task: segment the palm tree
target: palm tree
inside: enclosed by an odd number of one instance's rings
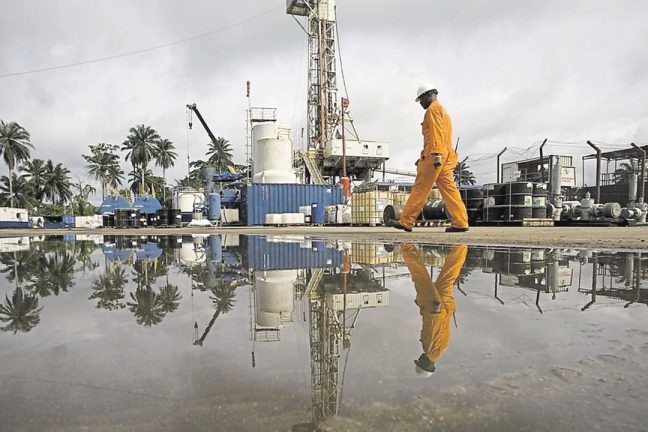
[[[0,205],[13,207],[15,203],[20,208],[33,209],[38,203],[36,200],[35,195],[31,186],[24,176],[17,176],[16,173],[11,173],[11,177],[5,176],[0,177]]]
[[[475,185],[476,181],[474,174],[470,170],[470,169],[465,160],[458,163],[454,170],[454,176],[455,182],[459,185]]]
[[[10,206],[14,207],[12,180],[13,182],[13,171],[17,163],[30,159],[30,149],[34,147],[30,142],[30,133],[15,122],[6,123],[0,119],[0,152],[9,169],[9,184]]]
[[[210,142],[208,145],[209,147],[206,155],[209,156],[208,160],[209,164],[215,168],[218,172],[226,171],[228,167],[233,165],[232,158],[232,150],[229,141],[222,137],[217,137],[215,141]]]
[[[77,192],[74,196],[72,204],[74,214],[82,216],[88,216],[92,215],[96,213],[96,209],[88,200],[89,195],[96,192],[96,188],[88,184],[83,184],[82,180],[79,178],[77,183],[73,185]]]
[[[136,196],[138,192],[142,193],[147,192],[154,193],[152,192],[164,188],[164,180],[160,177],[154,175],[150,169],[143,170],[143,167],[137,167],[128,174],[128,181],[130,184],[130,189]],[[145,182],[142,188],[141,178],[145,178]]]
[[[630,183],[631,175],[641,171],[637,160],[636,164],[634,160],[629,160],[629,162],[622,162],[619,166],[614,172],[615,183],[620,184],[626,184]]]
[[[48,160],[46,164],[46,176],[47,182],[44,189],[44,193],[45,197],[49,198],[53,204],[63,204],[68,201],[73,197],[72,186],[70,175],[70,171],[60,163],[54,165],[52,161]]]
[[[174,165],[177,154],[173,151],[175,148],[173,144],[170,140],[166,139],[161,139],[157,141],[155,151],[156,166],[162,167],[163,178],[164,180],[164,185],[163,200],[166,201],[166,170]]]
[[[160,140],[160,136],[155,130],[148,126],[142,124],[131,128],[129,131],[129,135],[123,144],[121,149],[127,151],[125,158],[126,162],[130,160],[134,168],[141,167],[140,175],[142,173],[141,184],[142,190],[145,190],[145,175],[148,164],[155,154],[155,149],[156,143]]]
[[[5,327],[0,327],[1,331],[12,331],[15,335],[18,331],[27,332],[34,328],[40,321],[40,313],[43,308],[38,306],[38,298],[34,295],[24,295],[22,288],[17,287],[13,294],[11,300],[7,295],[4,304],[0,304],[0,321],[8,323]]]
[[[44,190],[47,182],[47,169],[45,161],[41,159],[26,160],[22,166],[21,165],[20,171],[24,172],[24,175],[31,187],[34,197],[39,203],[42,202],[45,196]]]
[[[120,167],[119,156],[115,153],[120,147],[104,143],[100,143],[94,146],[90,144],[91,155],[81,155],[87,163],[86,168],[90,177],[101,182],[102,200],[105,198],[105,192],[106,186],[115,189],[121,184],[124,177],[124,173]]]

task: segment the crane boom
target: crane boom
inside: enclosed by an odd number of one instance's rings
[[[215,137],[202,116],[198,110],[195,103],[191,104],[187,104],[186,107],[195,113],[201,123],[205,129],[211,140],[215,143],[217,142]]]

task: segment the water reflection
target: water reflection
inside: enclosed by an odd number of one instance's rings
[[[436,370],[435,364],[448,347],[450,336],[451,321],[456,309],[456,304],[453,294],[453,288],[466,259],[467,245],[457,245],[452,247],[437,278],[434,282],[415,244],[402,244],[400,248],[403,259],[409,271],[416,290],[416,303],[419,308],[422,319],[421,338],[423,352],[415,362],[417,374],[428,377]]]
[[[456,321],[458,298],[480,301],[489,308],[525,307],[527,317],[564,310],[585,315],[601,309],[636,309],[648,304],[646,256],[638,252],[611,253],[580,250],[392,244],[369,241],[345,242],[296,237],[218,235],[210,236],[104,236],[1,239],[0,246],[0,269],[5,279],[0,286],[6,293],[0,308],[1,329],[15,339],[38,328],[53,296],[72,295],[86,283],[83,300],[113,319],[126,314],[129,323],[154,329],[171,316],[184,314],[191,319],[193,338],[186,332],[178,343],[200,354],[231,339],[215,330],[238,309],[248,315],[250,352],[243,367],[250,372],[269,367],[257,359],[257,354],[281,345],[288,353],[295,346],[283,336],[296,328],[304,327],[307,338],[310,395],[309,418],[293,425],[293,430],[315,430],[324,422],[340,414],[343,409],[343,390],[350,350],[354,343],[352,335],[361,323],[360,316],[368,309],[397,325],[399,318],[390,313],[395,285],[402,289],[397,293],[418,306],[421,351],[412,351],[408,366],[415,357],[415,373],[437,380],[451,368],[450,354],[464,348],[450,344],[462,327]],[[402,338],[414,341],[417,333],[408,333]]]

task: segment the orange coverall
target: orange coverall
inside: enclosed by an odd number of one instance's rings
[[[423,350],[430,361],[436,362],[448,347],[450,335],[451,320],[456,308],[452,291],[455,282],[466,259],[467,245],[457,245],[453,246],[450,253],[446,258],[444,265],[435,282],[433,282],[421,256],[415,245],[411,244],[401,244],[400,248],[402,256],[409,270],[417,292],[416,303],[419,307],[422,318],[422,326],[420,340],[422,344]],[[435,312],[434,302],[441,303],[440,311]]]
[[[466,209],[459,192],[454,182],[453,172],[457,162],[457,155],[452,147],[452,127],[450,117],[443,106],[435,99],[426,111],[422,125],[422,132],[424,140],[424,147],[417,165],[417,175],[409,198],[402,211],[400,222],[405,228],[412,228],[425,203],[435,182],[437,186],[452,220],[452,226],[459,228],[468,228],[468,218]],[[434,167],[434,153],[441,155],[442,164],[439,168]]]

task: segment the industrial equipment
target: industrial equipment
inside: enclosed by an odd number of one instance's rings
[[[335,177],[342,177],[346,162],[346,176],[353,179],[370,180],[374,170],[380,168],[389,157],[389,144],[359,139],[348,110],[348,99],[338,99],[337,68],[338,55],[337,51],[336,8],[334,0],[287,0],[287,14],[292,15],[307,35],[308,43],[307,145],[307,150],[301,153],[301,163],[309,173],[311,181],[316,184],[324,183],[327,177],[333,184]],[[347,120],[351,127],[349,131],[351,135],[350,139],[346,140]],[[296,17],[306,17],[305,26]]]

